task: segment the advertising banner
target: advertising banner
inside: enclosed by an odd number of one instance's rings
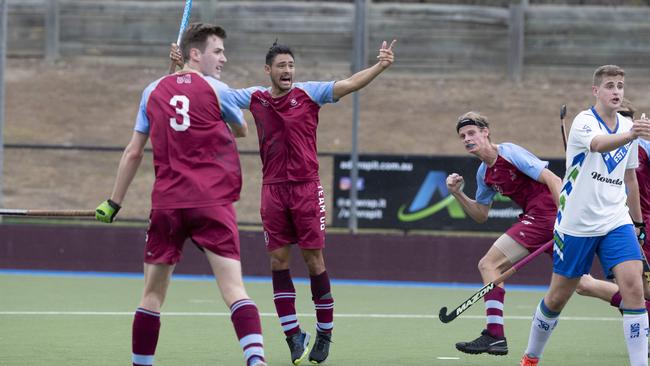
[[[488,221],[483,224],[478,224],[465,214],[461,206],[447,190],[445,182],[447,176],[452,173],[463,175],[465,183],[464,192],[471,198],[475,198],[476,188],[476,172],[480,164],[479,160],[473,157],[429,156],[361,155],[359,159],[359,169],[357,215],[359,228],[372,228],[414,230],[502,231],[510,226],[521,212],[520,208],[506,197],[497,195],[490,211]],[[334,162],[333,202],[334,208],[332,225],[336,227],[347,227],[350,212],[349,190],[351,186],[350,171],[352,164],[349,155],[335,155]],[[548,160],[549,168],[561,178],[564,173],[564,161],[560,159]]]

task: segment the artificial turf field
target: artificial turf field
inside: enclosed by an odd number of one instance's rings
[[[346,366],[405,365],[516,365],[526,345],[533,310],[544,293],[539,289],[511,289],[506,296],[506,334],[510,352],[507,356],[467,355],[454,350],[454,342],[474,339],[484,327],[483,304],[478,303],[450,324],[443,324],[436,318],[440,306],[455,307],[480,287],[453,288],[448,286],[402,286],[391,284],[333,282],[333,293],[335,300],[335,328],[330,357],[324,364]],[[72,276],[62,273],[29,273],[0,271],[0,366],[46,365],[87,366],[130,365],[130,335],[133,312],[138,304],[143,280],[135,277]],[[228,310],[221,300],[214,281],[177,277],[172,282],[163,310],[161,331],[156,356],[156,366],[214,365],[243,366],[242,354],[230,322]],[[604,302],[574,295],[548,345],[541,365],[569,366],[573,365],[607,366],[628,364],[619,313]],[[247,290],[261,311],[268,365],[291,365],[288,349],[274,312],[270,280],[247,281]],[[313,334],[315,321],[309,286],[303,281],[297,281],[297,309],[302,327]]]

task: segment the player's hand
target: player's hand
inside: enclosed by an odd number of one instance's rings
[[[110,199],[108,199],[101,203],[96,209],[96,214],[95,216],[97,220],[106,223],[112,223],[115,217],[121,208],[121,206],[115,202]]]
[[[639,229],[638,227],[637,238],[638,240],[640,245],[642,246],[645,244],[645,240],[647,235],[645,227],[640,227]]]
[[[170,48],[170,52],[169,56],[172,61],[173,62],[178,66],[183,69],[184,63],[182,54],[178,45],[174,43],[172,43]]]
[[[394,61],[394,57],[393,48],[397,40],[392,40],[389,46],[384,40],[379,50],[379,53],[377,57],[379,63],[382,68],[387,68],[392,65]]]
[[[632,133],[635,138],[640,137],[644,139],[650,139],[650,120],[646,117],[644,112],[640,119],[634,120],[632,128]]]
[[[456,173],[451,173],[446,179],[446,184],[447,188],[450,193],[458,193],[463,190],[464,184],[464,178],[460,175]]]

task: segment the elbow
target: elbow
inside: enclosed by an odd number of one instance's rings
[[[144,149],[137,149],[130,146],[128,146],[124,154],[125,158],[130,161],[140,161],[143,157],[144,153]]]

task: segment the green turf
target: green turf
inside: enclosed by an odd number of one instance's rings
[[[434,316],[442,305],[455,306],[471,294],[472,290],[458,290],[337,285],[333,288],[337,315],[331,355],[325,365],[365,366],[376,365],[516,365],[526,345],[532,313],[543,292],[509,292],[506,301],[506,323],[510,355],[501,357],[466,355],[455,351],[454,342],[473,339],[483,327],[482,304],[477,304],[453,323],[443,324]],[[0,275],[0,365],[97,365],[130,365],[130,330],[133,311],[137,305],[143,281],[136,279],[47,277]],[[162,325],[156,360],[158,366],[185,365],[243,365],[242,356],[228,316],[215,313],[228,313],[212,282],[173,280],[163,312]],[[623,365],[628,363],[619,314],[604,302],[575,296],[563,313],[563,317],[548,346],[542,365]],[[252,283],[247,285],[249,294],[257,303],[262,313],[267,358],[270,365],[290,365],[287,348],[274,311],[270,283]],[[313,306],[308,285],[297,285],[298,299],[297,306],[302,326],[313,333],[314,325]],[[11,314],[7,312],[62,312],[67,314]],[[96,312],[101,314],[69,314],[71,312]],[[459,359],[438,359],[448,357]]]

